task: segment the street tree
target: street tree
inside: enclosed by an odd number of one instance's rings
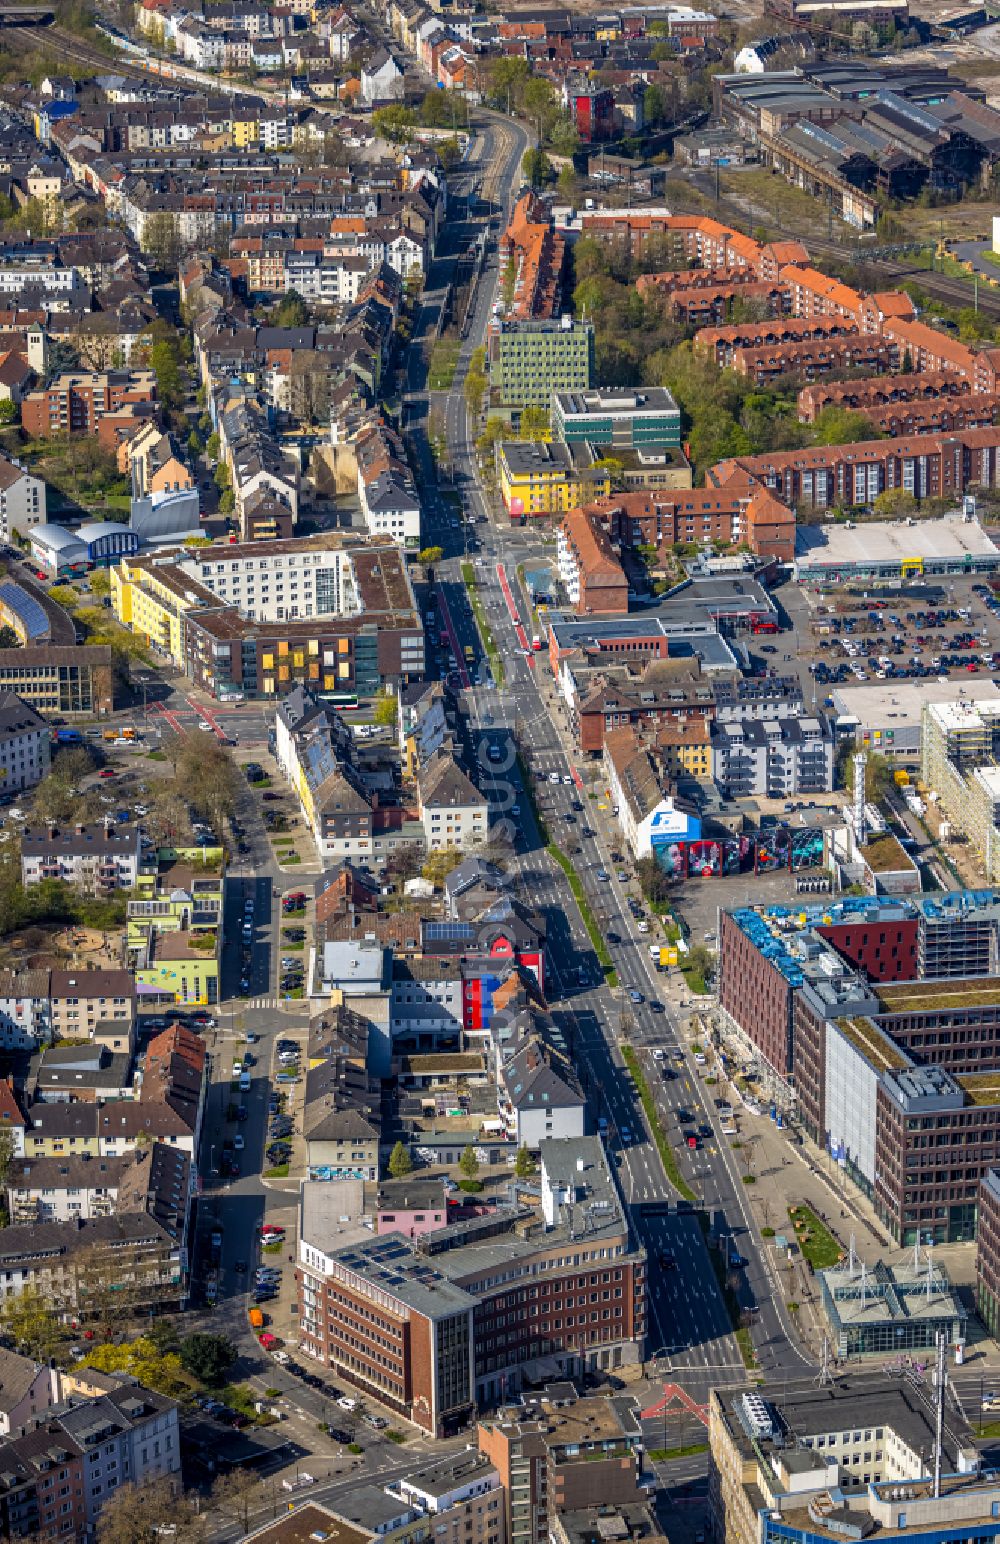
[[[13,1297],[5,1299],[0,1307],[0,1329],[10,1338],[21,1353],[39,1361],[47,1361],[55,1352],[63,1336],[63,1332],[58,1316],[59,1302],[29,1284]]]
[[[236,1516],[245,1534],[249,1532],[251,1515],[267,1498],[259,1479],[251,1472],[236,1469],[219,1477],[213,1486],[210,1503],[211,1510],[225,1517]]]
[[[301,424],[312,424],[326,420],[329,414],[331,381],[328,362],[322,353],[314,350],[302,349],[293,352],[289,374],[289,411]]]
[[[189,1496],[183,1493],[165,1476],[140,1485],[133,1483],[122,1484],[108,1497],[100,1511],[97,1527],[97,1544],[152,1544],[167,1535],[175,1544],[185,1544],[203,1537],[203,1522]]]
[[[176,271],[179,265],[182,247],[175,221],[169,213],[153,214],[146,220],[140,243],[142,251],[152,258],[157,268],[166,271]]]
[[[181,1340],[179,1353],[182,1366],[192,1376],[209,1385],[220,1385],[237,1358],[237,1348],[226,1335],[207,1332],[195,1332]]]
[[[474,1148],[470,1143],[463,1151],[459,1161],[459,1169],[467,1181],[475,1181],[479,1178],[480,1162]]]

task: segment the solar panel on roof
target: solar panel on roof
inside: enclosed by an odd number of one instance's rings
[[[31,595],[16,584],[10,582],[0,583],[0,600],[23,624],[29,640],[46,636],[49,631],[49,623],[43,608]]]
[[[446,922],[430,922],[426,924],[425,935],[428,941],[462,941],[471,939],[474,935],[472,925],[466,922],[444,921]]]

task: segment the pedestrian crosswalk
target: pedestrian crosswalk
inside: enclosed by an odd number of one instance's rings
[[[255,997],[247,1000],[247,1007],[266,1009],[276,1007],[278,1002],[276,997],[271,996],[269,997]]]

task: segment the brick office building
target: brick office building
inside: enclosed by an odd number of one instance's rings
[[[938,899],[841,901],[830,924],[819,906],[800,924],[780,909],[725,913],[720,930],[720,1006],[753,1053],[781,1079],[793,1079],[797,1111],[805,1130],[867,1194],[890,1234],[902,1244],[929,1237],[938,1242],[959,1242],[974,1237],[979,1180],[1000,1157],[1000,984],[995,973],[1000,933],[1000,901],[988,893],[960,892]]]
[[[991,1168],[981,1179],[978,1200],[978,1220],[976,1258],[976,1306],[988,1333],[995,1339],[1000,1331],[1000,1171]]]
[[[644,1251],[636,1245],[599,1137],[541,1141],[540,1208],[509,1207],[411,1242],[396,1234],[373,1236],[367,1227],[318,1216],[322,1196],[303,1205],[297,1278],[301,1299],[300,1337],[303,1349],[358,1389],[366,1391],[434,1435],[451,1435],[468,1423],[475,1407],[488,1408],[519,1387],[523,1364],[545,1357],[570,1378],[598,1368],[611,1370],[641,1358],[645,1334],[646,1261]],[[579,1233],[574,1218],[590,1217],[588,1231]]]

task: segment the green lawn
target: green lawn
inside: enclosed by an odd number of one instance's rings
[[[465,584],[481,640],[485,649],[497,687],[503,689],[505,682],[505,667],[496,647],[495,642],[479,597],[473,566],[464,562],[461,566],[462,579]]]
[[[708,1451],[709,1445],[707,1442],[694,1444],[668,1449],[652,1449],[647,1456],[654,1462],[667,1462],[690,1456],[694,1456]]]
[[[829,1269],[838,1263],[844,1253],[830,1231],[812,1210],[805,1204],[789,1208],[788,1216],[793,1225],[793,1233],[804,1258],[810,1261],[815,1271]]]
[[[282,1178],[287,1177],[289,1170],[289,1164],[285,1162],[272,1167],[264,1171],[264,1177],[273,1178]]]
[[[461,341],[440,339],[434,344],[429,365],[428,386],[431,391],[449,389],[453,381],[461,349]]]

